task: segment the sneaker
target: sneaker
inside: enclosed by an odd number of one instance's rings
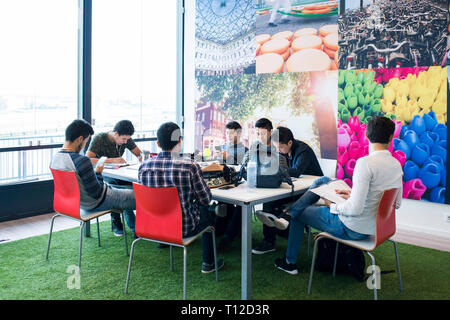
[[[274,220],[274,224],[276,228],[280,230],[284,230],[288,228],[290,220],[291,220],[291,216],[285,212],[283,212],[280,216],[280,217]]]
[[[255,213],[256,217],[264,224],[270,227],[275,227],[274,221],[277,219],[278,219],[275,215],[259,210],[258,209]]]
[[[263,240],[263,241],[259,246],[254,249],[252,249],[252,253],[255,254],[264,254],[270,252],[275,251],[275,245]]]
[[[226,252],[230,250],[232,246],[232,242],[227,236],[223,236],[225,237],[222,237],[218,244],[217,248],[218,252]]]
[[[298,270],[296,264],[291,264],[286,261],[286,257],[284,256],[285,257],[276,259],[274,263],[275,267],[292,275],[294,275],[298,274]]]
[[[124,232],[123,229],[123,225],[120,219],[113,219],[111,220],[112,224],[112,230],[114,235],[120,237],[118,236],[123,236]]]
[[[201,272],[204,273],[210,273],[216,271],[214,262],[213,262],[210,264],[203,262]],[[220,270],[224,265],[224,260],[222,259],[218,259],[217,262],[217,270]]]
[[[279,218],[274,215],[270,213],[267,213],[259,210],[255,212],[255,213],[259,220],[264,224],[270,227],[274,227],[280,230],[286,230],[289,225],[289,219],[287,214],[283,214],[282,217],[284,218]]]
[[[170,246],[168,244],[160,243],[158,243],[157,247],[161,249],[163,248],[167,248]]]
[[[275,27],[278,25],[276,24],[271,22],[270,21],[268,25],[271,27]]]

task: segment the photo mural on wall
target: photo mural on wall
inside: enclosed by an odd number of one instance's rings
[[[450,196],[447,190],[447,109],[450,74],[447,69],[449,42],[448,2],[444,0],[359,0],[331,1],[309,0],[301,1],[289,0],[197,0],[197,11],[196,31],[197,39],[207,42],[206,38],[217,36],[219,30],[230,28],[223,17],[240,8],[237,12],[246,12],[245,18],[232,26],[237,34],[250,34],[254,37],[244,45],[252,50],[251,54],[236,54],[235,64],[246,56],[248,63],[237,68],[230,67],[229,60],[220,58],[214,67],[196,64],[196,129],[195,147],[209,157],[212,148],[225,142],[225,124],[231,120],[239,121],[243,128],[243,142],[248,147],[256,138],[253,122],[262,117],[270,118],[275,126],[281,125],[289,127],[297,138],[306,141],[321,158],[336,159],[336,176],[351,185],[356,160],[368,154],[368,142],[365,132],[367,121],[379,115],[391,118],[396,126],[393,142],[389,149],[402,166],[404,173],[403,198],[450,204]],[[215,19],[207,18],[210,28],[203,20],[207,12]],[[239,45],[235,45],[234,50],[239,51]]]
[[[339,70],[338,83],[338,133],[337,178],[345,180],[350,186],[355,165],[358,158],[368,155],[368,140],[365,134],[367,122],[372,118],[379,115],[391,118],[395,124],[394,138],[389,150],[402,166],[404,174],[403,179],[403,198],[424,200],[441,203],[450,201],[446,195],[447,157],[447,106],[448,78],[447,67],[432,66],[427,67],[362,70]]]
[[[338,28],[338,1],[307,1],[285,0],[264,0],[257,1],[256,18],[256,73],[303,72],[312,71],[337,70]]]
[[[250,75],[246,74],[221,76],[196,76],[197,85],[196,108],[195,150],[202,150],[205,157],[210,156],[214,147],[225,144],[225,124],[231,120],[238,121],[242,127],[242,139],[245,146],[249,147],[256,139],[256,131],[253,126],[257,119],[264,117],[272,121],[274,128],[278,126],[285,126],[291,129],[295,137],[309,144],[320,158],[336,159],[337,142],[336,123],[337,108],[336,103],[336,94],[337,70],[326,72],[316,72]],[[328,92],[322,89],[328,87]]]
[[[218,75],[242,73],[255,73],[255,68],[254,40],[255,36],[255,7],[254,0],[196,0],[195,37],[195,75]]]

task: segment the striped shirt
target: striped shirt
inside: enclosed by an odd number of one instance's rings
[[[150,187],[176,187],[179,194],[183,216],[182,226],[183,236],[193,231],[200,221],[200,212],[199,205],[208,206],[211,200],[211,192],[208,186],[204,180],[200,166],[193,161],[181,158],[174,158],[170,152],[160,152],[157,157],[152,158],[141,164],[138,174],[138,182],[143,185]]]
[[[80,193],[80,205],[83,210],[91,210],[100,205],[106,194],[106,186],[101,175],[95,173],[90,158],[77,153],[60,150],[53,156],[50,167],[53,169],[65,171],[75,171],[79,185]]]

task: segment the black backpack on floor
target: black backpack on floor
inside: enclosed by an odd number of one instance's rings
[[[353,275],[360,283],[365,280],[365,271],[366,265],[364,255],[362,250],[340,243],[339,243],[337,260],[336,273],[345,273]],[[336,245],[336,241],[328,238],[322,238],[318,244],[318,249],[315,266],[315,271],[332,272],[334,262]]]

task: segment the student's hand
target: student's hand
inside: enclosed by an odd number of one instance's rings
[[[105,162],[112,163],[126,163],[126,160],[125,159],[121,157],[116,157],[118,158],[111,158],[107,159],[107,161]]]
[[[337,189],[335,190],[336,194],[337,194],[343,198],[347,200],[350,196],[351,194],[351,190],[343,190]]]
[[[95,168],[95,172],[101,174],[102,174],[104,167],[104,162],[102,165],[98,165],[98,163]]]
[[[143,161],[143,157],[142,152],[141,155],[140,153],[138,157],[137,157],[140,163],[141,162]]]
[[[330,208],[330,206],[332,203],[330,200],[326,199],[323,198],[324,201],[326,206],[329,208]]]

